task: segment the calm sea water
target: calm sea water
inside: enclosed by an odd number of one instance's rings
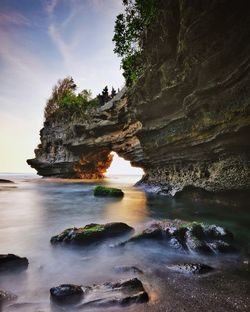
[[[63,283],[71,283],[87,285],[120,279],[111,270],[116,265],[135,265],[148,267],[150,262],[144,255],[149,253],[152,261],[152,268],[157,261],[171,262],[181,256],[160,249],[155,246],[144,246],[139,250],[129,248],[124,251],[113,251],[107,244],[94,248],[82,248],[74,249],[50,246],[50,237],[69,227],[80,227],[92,222],[99,223],[121,221],[139,229],[145,222],[155,219],[180,219],[192,221],[203,221],[208,223],[221,225],[226,227],[235,233],[238,243],[244,252],[249,251],[249,239],[250,217],[249,210],[241,210],[241,207],[231,207],[212,204],[204,204],[170,198],[163,196],[146,195],[143,191],[133,187],[134,183],[140,179],[136,176],[115,176],[106,179],[101,183],[109,186],[120,187],[125,191],[124,199],[97,198],[93,197],[93,188],[101,182],[95,181],[91,183],[80,181],[42,179],[33,175],[0,175],[0,178],[12,179],[16,183],[12,188],[0,190],[0,254],[11,253],[27,257],[30,263],[28,271],[18,274],[7,274],[0,276],[0,288],[15,292],[18,296],[18,303],[34,302],[42,305],[43,308],[31,308],[19,306],[17,311],[52,311],[49,302],[49,288]],[[213,260],[213,264],[220,266],[221,260]]]

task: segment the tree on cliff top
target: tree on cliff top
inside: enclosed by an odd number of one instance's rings
[[[47,118],[59,109],[59,105],[60,101],[67,93],[75,91],[77,87],[72,77],[71,78],[70,76],[63,79],[58,80],[57,84],[53,87],[51,96],[48,100],[45,107],[44,111],[44,115],[46,119]]]
[[[44,112],[45,119],[51,116],[57,112],[64,112],[69,115],[76,112],[81,111],[85,111],[87,107],[92,107],[96,106],[98,102],[97,99],[93,99],[92,96],[91,90],[85,89],[78,94],[75,93],[77,87],[72,77],[67,77],[62,80],[58,80],[57,84],[53,87],[51,96],[48,100],[45,107]]]
[[[127,85],[132,85],[138,78],[142,72],[143,67],[141,59],[143,36],[146,28],[147,28],[155,14],[155,4],[157,0],[123,0],[123,4],[125,8],[125,12],[123,14],[119,14],[116,19],[114,33],[113,41],[115,44],[114,52],[118,54],[122,58],[121,65],[124,71],[123,75],[124,75]]]
[[[99,105],[101,106],[108,102],[109,101],[117,94],[116,90],[112,87],[111,94],[109,94],[108,86],[105,86],[104,90],[103,88],[102,94],[98,94],[97,99],[98,97]]]

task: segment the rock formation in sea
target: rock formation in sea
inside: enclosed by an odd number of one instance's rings
[[[249,138],[250,122],[249,108],[250,100],[250,3],[246,1],[212,1],[160,0],[156,18],[147,29],[143,45],[145,69],[144,73],[132,87],[125,88],[113,99],[103,106],[89,112],[84,116],[76,115],[47,119],[40,133],[41,143],[35,151],[35,158],[28,160],[28,164],[37,170],[39,175],[72,178],[102,178],[112,161],[111,151],[115,152],[135,166],[143,168],[145,174],[140,183],[149,186],[154,190],[173,194],[187,186],[199,187],[209,191],[220,191],[243,190],[250,188],[249,167],[250,142]]]

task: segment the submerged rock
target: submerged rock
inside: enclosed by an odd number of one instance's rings
[[[67,229],[58,235],[51,237],[51,244],[61,243],[76,244],[80,244],[85,245],[101,241],[107,238],[110,238],[121,235],[126,234],[133,231],[133,228],[124,223],[118,222],[102,224],[89,224],[82,228],[71,228]]]
[[[124,306],[133,304],[137,303],[146,303],[149,299],[148,295],[143,286],[142,282],[138,278],[134,278],[128,280],[116,282],[112,282],[106,283],[102,285],[94,286],[89,288],[89,297],[86,297],[85,302],[80,306],[82,307],[86,306],[99,307],[110,307],[119,305]]]
[[[108,187],[100,186],[96,186],[94,190],[94,196],[112,197],[123,197],[124,195],[123,191],[121,189]]]
[[[142,282],[136,278],[131,279],[122,281],[114,282],[110,282],[99,285],[87,286],[80,286],[68,284],[55,287],[51,288],[50,291],[52,300],[62,304],[66,304],[70,303],[75,304],[76,309],[80,309],[86,307],[110,307],[119,305],[121,306],[130,305],[136,303],[143,303],[148,301],[149,299],[148,295],[143,286]]]
[[[184,252],[196,252],[202,254],[225,253],[235,252],[236,248],[231,243],[233,240],[233,234],[229,231],[219,226],[213,225],[207,225],[202,223],[192,222],[194,223],[189,223],[179,220],[166,220],[149,224],[143,231],[134,234],[129,240],[122,243],[119,245],[123,245],[134,242],[134,243],[146,240],[154,240],[166,242],[168,247]]]
[[[174,271],[182,273],[191,274],[203,274],[213,271],[211,270],[215,270],[213,268],[207,265],[199,263],[183,263],[185,264],[180,264],[168,265],[167,268]]]
[[[17,298],[17,296],[16,295],[11,293],[4,290],[1,290],[0,288],[0,304],[4,303],[14,300],[18,299]]]
[[[128,273],[139,274],[143,274],[143,271],[137,267],[135,266],[117,266],[113,268],[114,272],[119,274]]]
[[[9,183],[14,184],[14,182],[10,180],[6,179],[0,179],[0,183]]]
[[[84,294],[82,287],[77,285],[69,284],[63,284],[61,285],[56,287],[52,287],[50,290],[51,298],[56,301],[58,302],[67,303],[75,303],[79,302],[82,298]]]
[[[3,254],[5,255],[0,255],[0,271],[10,270],[13,271],[13,270],[16,271],[23,270],[27,269],[28,265],[28,259],[24,257],[20,257],[13,254]]]

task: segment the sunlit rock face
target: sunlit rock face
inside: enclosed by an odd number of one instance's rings
[[[146,70],[133,87],[123,92],[115,99],[96,111],[89,114],[87,119],[76,115],[70,119],[47,120],[41,132],[41,144],[35,152],[36,158],[27,162],[43,176],[80,177],[85,178],[102,177],[111,162],[110,151],[115,151],[119,155],[145,171],[141,184],[157,192],[172,194],[186,186],[195,186],[211,191],[240,190],[250,188],[249,167],[249,158],[250,142],[249,138],[250,122],[249,106],[250,100],[250,6],[249,1],[211,1],[159,0],[157,14],[155,20],[145,34],[143,56]]]
[[[142,126],[132,115],[128,110],[127,98],[125,96],[125,88],[111,101],[97,109],[88,111],[85,116],[68,116],[57,118],[53,117],[45,121],[44,127],[40,132],[40,137],[41,143],[35,151],[36,158],[28,160],[28,164],[37,170],[38,174],[44,176],[50,176],[66,178],[73,178],[94,179],[103,178],[106,171],[109,167],[113,158],[110,151],[114,151],[120,156],[130,161],[135,166],[140,166],[144,158],[140,143],[138,139],[135,135]]]

